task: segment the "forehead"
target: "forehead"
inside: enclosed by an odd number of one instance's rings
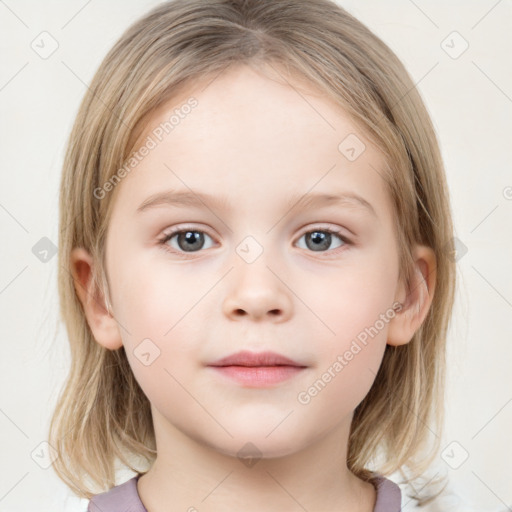
[[[156,110],[145,120],[145,129],[133,148],[135,152],[151,139],[153,147],[121,184],[121,195],[139,203],[162,190],[172,189],[204,192],[243,201],[246,206],[264,196],[268,200],[273,197],[278,201],[287,197],[346,188],[365,197],[378,209],[390,211],[383,174],[384,157],[354,122],[330,99],[304,82],[291,79],[270,67],[264,73],[245,66],[240,66],[196,83],[193,87],[181,88],[179,93]]]

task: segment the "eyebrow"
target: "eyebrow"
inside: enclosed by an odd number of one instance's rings
[[[199,192],[170,190],[156,193],[147,198],[137,209],[136,212],[140,213],[159,206],[192,207],[206,207],[210,209],[225,210],[229,209],[230,203],[228,199],[224,196],[214,196]],[[339,194],[319,193],[306,193],[292,196],[287,203],[288,211],[297,207],[305,209],[311,209],[325,205],[332,205],[361,208],[360,209],[369,213],[375,217],[377,217],[376,211],[368,201],[359,195],[353,192],[344,192]]]

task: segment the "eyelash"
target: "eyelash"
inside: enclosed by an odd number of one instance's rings
[[[178,234],[191,231],[192,232],[204,233],[213,239],[213,237],[203,230],[190,227],[178,227],[180,228],[175,228],[163,234],[163,235],[158,241],[158,245],[162,246],[163,250],[172,254],[189,260],[196,253],[202,252],[200,250],[187,253],[182,251],[177,251],[171,248],[167,243],[168,241]],[[319,251],[319,253],[334,253],[335,255],[339,252],[345,250],[345,246],[354,245],[341,231],[328,227],[316,227],[318,228],[311,229],[302,233],[299,239],[308,234],[315,232],[326,232],[338,236],[344,244],[336,249],[325,251]],[[308,251],[313,253],[316,251]]]

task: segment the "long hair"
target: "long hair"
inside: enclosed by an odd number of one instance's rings
[[[401,278],[409,285],[414,270],[411,249],[416,242],[433,248],[436,258],[435,295],[425,320],[409,344],[387,347],[373,386],[354,412],[349,440],[347,465],[354,474],[366,480],[370,477],[369,465],[385,476],[408,467],[411,481],[420,476],[438,454],[443,422],[446,336],[454,299],[455,269],[452,219],[442,159],[430,117],[415,85],[397,56],[364,25],[331,0],[174,0],[159,5],[129,27],[104,58],[81,104],[67,146],[60,189],[59,292],[61,316],[66,326],[70,345],[71,367],[51,420],[49,441],[59,456],[52,465],[60,478],[79,496],[87,498],[116,485],[116,463],[141,473],[148,469],[157,456],[149,401],[134,378],[123,348],[108,350],[94,340],[76,292],[69,266],[72,248],[83,247],[94,256],[94,281],[108,294],[108,281],[104,269],[104,245],[114,194],[99,199],[95,191],[122,169],[149,114],[195,81],[216,75],[235,65],[259,66],[269,64],[303,80],[339,105],[382,151],[387,162],[382,174],[393,203]]]

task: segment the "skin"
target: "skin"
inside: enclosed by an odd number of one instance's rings
[[[77,247],[70,258],[78,292],[96,341],[110,350],[124,346],[135,377],[151,402],[158,455],[153,467],[138,480],[138,493],[149,512],[176,510],[220,511],[231,510],[372,512],[376,497],[374,487],[353,475],[346,466],[348,435],[354,410],[370,390],[387,345],[407,344],[423,321],[431,303],[435,279],[435,258],[432,250],[421,245],[412,248],[419,274],[410,294],[398,280],[398,252],[391,199],[377,170],[384,168],[384,157],[346,114],[314,89],[299,88],[270,73],[239,66],[171,100],[152,113],[140,142],[193,95],[199,105],[170,132],[115,189],[115,202],[107,234],[106,261],[112,309],[110,313],[93,298],[98,292],[90,280],[93,260],[85,250]],[[300,374],[270,388],[249,388],[223,378],[204,365],[243,349],[256,352],[272,350],[308,366]],[[298,394],[311,386],[349,347],[357,335],[392,307],[396,300],[405,305],[307,405],[298,402]],[[153,194],[171,188],[228,197],[220,208],[158,206],[137,214],[136,208]],[[360,194],[373,206],[376,216],[355,205],[328,205],[308,210],[287,204],[293,194],[342,191]],[[187,241],[168,240],[169,253],[158,241],[173,226],[205,232],[204,247],[186,253]],[[307,233],[327,227],[339,230],[350,244],[333,235],[328,248],[316,251],[306,246]],[[367,147],[355,161],[349,161],[337,148],[347,134],[355,134]],[[264,252],[249,264],[236,251],[247,235],[254,238]],[[139,344],[148,337],[161,354],[149,365],[143,365],[135,353]],[[258,448],[261,458],[250,468],[236,456],[248,441]]]

